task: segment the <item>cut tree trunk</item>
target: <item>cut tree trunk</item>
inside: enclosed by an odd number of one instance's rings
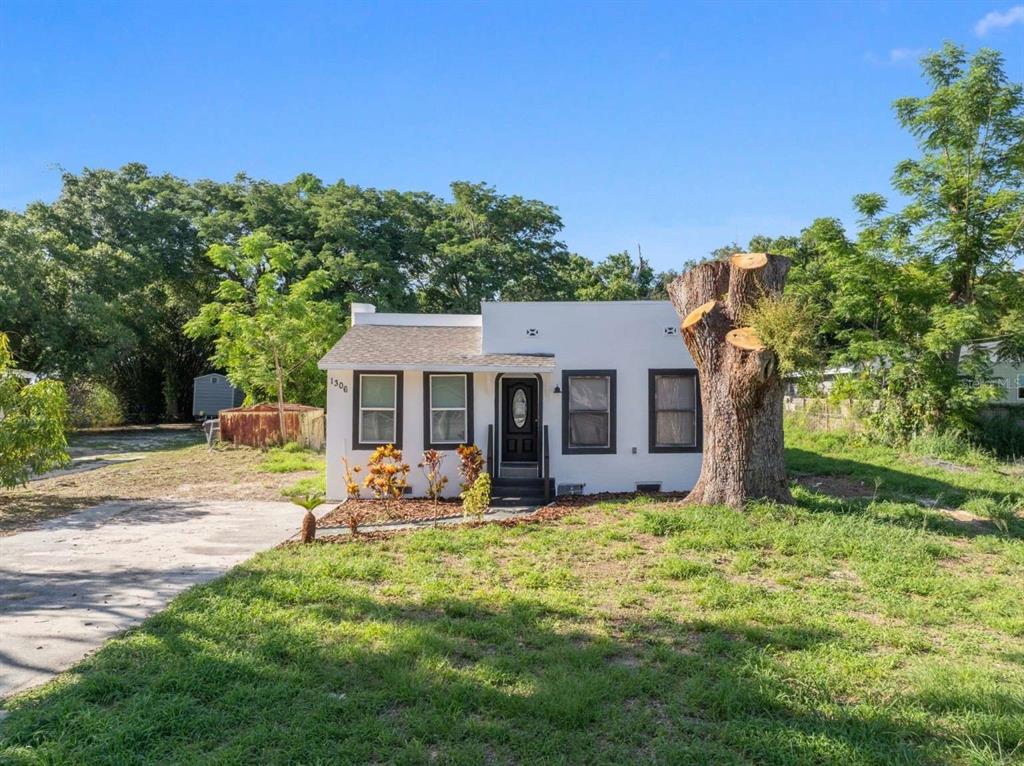
[[[783,409],[782,382],[774,352],[763,345],[755,330],[742,324],[743,311],[764,296],[778,296],[782,292],[790,263],[787,258],[763,253],[745,253],[732,256],[730,260],[704,263],[678,277],[669,285],[669,296],[682,319],[681,332],[699,372],[701,402],[703,411],[703,460],[699,479],[687,498],[687,502],[742,507],[747,500],[761,498],[792,503],[785,471],[783,448]]]

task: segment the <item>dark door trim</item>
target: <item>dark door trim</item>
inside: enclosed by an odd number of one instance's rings
[[[503,387],[502,383],[506,377],[519,378],[529,378],[531,375],[511,375],[504,373],[499,373],[495,376],[494,391],[494,418],[493,422],[495,437],[494,469],[496,477],[500,476],[501,466],[503,458],[503,446],[501,436],[501,400]],[[532,377],[536,378],[538,385],[537,410],[538,417],[537,428],[538,436],[541,440],[538,444],[538,476],[544,456],[542,438],[544,423],[544,381],[542,375],[535,372]]]

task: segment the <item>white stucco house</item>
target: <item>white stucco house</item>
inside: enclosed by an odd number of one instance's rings
[[[675,491],[691,489],[699,476],[702,444],[702,421],[697,370],[678,332],[679,319],[668,301],[628,301],[620,302],[483,302],[480,314],[454,315],[377,313],[371,304],[352,304],[351,327],[318,364],[327,373],[327,492],[330,500],[345,499],[342,458],[364,467],[373,448],[393,442],[413,467],[410,477],[412,495],[424,495],[427,481],[415,465],[425,448],[444,450],[449,495],[458,493],[458,458],[454,451],[459,444],[476,443],[484,453],[498,498],[519,495],[535,499],[552,493],[650,490]]]

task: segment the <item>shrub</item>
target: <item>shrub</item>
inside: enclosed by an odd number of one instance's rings
[[[363,483],[384,506],[385,516],[392,516],[392,503],[400,500],[408,484],[407,479],[410,467],[402,461],[402,452],[391,444],[376,448],[368,461],[367,475]]]
[[[462,506],[464,515],[478,520],[482,519],[490,504],[491,496],[491,476],[486,472],[481,472],[477,477],[470,488],[462,492],[461,497],[463,501]]]
[[[100,383],[89,381],[75,381],[67,386],[70,423],[73,428],[94,428],[121,425],[124,421],[122,409],[116,395],[107,387]]]
[[[347,458],[342,457],[343,469],[343,475],[346,486],[347,495],[349,499],[359,499],[361,490],[360,486],[354,475],[359,473],[362,469],[358,464],[350,468]]]
[[[359,525],[363,523],[368,517],[372,513],[372,509],[363,504],[349,500],[334,509],[349,529],[352,536],[354,537],[359,534]]]
[[[484,462],[481,450],[474,444],[457,446],[456,451],[460,459],[459,472],[462,478],[460,485],[463,492],[470,490],[483,470]]]
[[[973,434],[973,438],[981,447],[1006,460],[1018,460],[1024,458],[1024,426],[1017,419],[1012,411],[1001,415],[983,414],[977,417]]]
[[[292,502],[306,510],[302,522],[300,534],[300,542],[305,543],[310,543],[315,539],[316,531],[316,519],[312,511],[324,501],[323,495],[317,494],[309,494],[292,497]]]
[[[448,481],[447,477],[440,471],[444,456],[439,450],[429,449],[424,452],[421,461],[418,465],[422,470],[427,480],[427,492],[435,507],[442,492]]]

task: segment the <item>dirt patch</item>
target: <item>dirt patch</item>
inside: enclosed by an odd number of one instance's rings
[[[968,529],[981,533],[990,533],[996,531],[996,526],[990,520],[961,509],[954,509],[938,508],[937,510],[949,518]]]
[[[796,482],[807,489],[832,496],[847,499],[858,499],[873,498],[877,492],[875,488],[863,482],[843,476],[815,475],[797,476]]]
[[[209,450],[202,445],[149,454],[143,459],[112,464],[93,470],[37,480],[24,487],[0,491],[0,535],[12,534],[44,520],[113,500],[181,499],[198,500],[282,500],[281,491],[301,479],[319,476],[318,470],[286,473],[264,473],[259,468],[265,454],[257,450],[232,448]]]
[[[938,458],[926,457],[922,457],[917,460],[922,464],[927,466],[939,468],[950,472],[971,473],[976,473],[980,471],[977,467],[969,466]]]

